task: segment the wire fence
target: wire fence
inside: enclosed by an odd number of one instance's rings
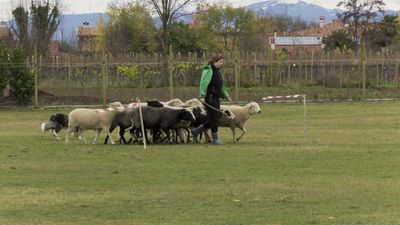
[[[193,53],[185,54],[170,54],[168,72],[164,73],[164,66],[162,56],[158,54],[134,54],[108,55],[98,55],[82,56],[70,55],[50,57],[28,57],[25,65],[38,73],[37,89],[51,96],[78,101],[84,98],[94,104],[117,100],[127,102],[137,98],[167,100],[173,97],[185,99],[197,97],[201,71],[211,55],[207,53],[200,55]],[[225,54],[224,75],[231,94],[236,101],[243,100],[248,100],[244,90],[255,88],[295,88],[303,90],[317,87],[339,89],[351,88],[356,89],[363,93],[372,88],[389,88],[396,89],[400,87],[399,70],[399,54],[394,52],[382,51],[357,56],[353,54],[314,52],[301,52],[297,54],[265,52],[260,53],[252,52],[231,52]],[[57,100],[54,104],[61,104]]]

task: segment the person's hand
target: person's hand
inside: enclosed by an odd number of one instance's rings
[[[205,98],[199,98],[199,100],[201,103],[205,103]]]
[[[229,102],[232,102],[232,100],[230,96],[228,96],[227,99]]]

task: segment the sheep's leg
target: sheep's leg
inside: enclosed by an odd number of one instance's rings
[[[84,129],[78,129],[78,135],[79,139],[83,141],[85,145],[87,143],[86,138],[84,135]]]
[[[109,130],[109,127],[105,127],[102,129],[106,129],[104,130],[106,131],[108,136],[110,137],[111,143],[111,144],[115,144],[115,141],[113,139]]]
[[[119,140],[119,144],[122,144],[122,141],[124,144],[128,144],[128,143],[125,138],[124,136],[125,132],[125,128],[122,128],[120,125],[119,137],[120,135],[118,142]]]
[[[66,133],[65,142],[66,144],[69,143],[69,135],[71,132],[71,131],[68,127]]]
[[[206,143],[212,142],[209,140],[211,140],[210,135],[209,137],[208,130],[209,130],[208,128],[205,132],[204,130],[205,142]]]
[[[184,128],[180,128],[179,131],[179,133],[180,143],[184,143],[185,141],[184,132]]]
[[[187,131],[187,142],[185,143],[190,143],[190,130],[187,128],[184,129]]]
[[[242,134],[237,138],[237,142],[238,141],[243,137],[246,132],[246,129],[243,127],[239,127],[240,130],[242,130]]]
[[[166,139],[168,144],[172,144],[170,134],[170,130],[169,129],[165,129],[165,131],[164,131],[166,135]]]
[[[103,129],[96,129],[96,135],[94,139],[92,144],[96,144],[96,142],[102,130]],[[111,140],[111,137],[110,138]]]
[[[233,142],[237,142],[236,141],[235,135],[236,137],[235,127],[231,127],[231,129],[233,137]]]

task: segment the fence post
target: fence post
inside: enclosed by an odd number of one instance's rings
[[[234,71],[235,87],[235,98],[234,100],[236,104],[238,101],[238,71],[238,51],[236,46],[235,45],[234,56],[234,61],[233,59],[234,65]]]
[[[173,57],[172,46],[170,43],[169,48],[169,66],[168,70],[169,74],[169,94],[170,99],[173,99],[174,94],[173,91],[174,91],[173,88],[173,68],[172,70],[173,66]]]
[[[361,54],[362,72],[362,95],[364,101],[366,98],[366,60],[366,52],[365,43],[362,43],[361,48]]]
[[[257,59],[256,52],[253,52],[254,60],[254,72],[253,70],[254,74],[254,78],[257,79]]]
[[[384,79],[384,67],[385,69],[384,64],[384,49],[382,49],[381,52],[381,74],[380,79]]]
[[[39,70],[38,66],[37,51],[37,45],[35,45],[34,48],[34,61],[33,59],[34,67],[34,88],[35,104],[35,108],[38,109],[39,107],[38,90],[38,74]]]
[[[71,87],[70,83],[71,81],[72,67],[72,63],[71,61],[72,57],[70,54],[68,57],[68,78],[67,85],[70,92],[70,85]]]
[[[107,88],[107,55],[105,54],[103,54],[102,72],[103,82],[102,94],[103,102],[103,106],[106,107],[107,103],[106,101],[107,93],[106,94]]]
[[[340,88],[343,88],[344,74],[344,62],[342,62],[344,61],[340,62]],[[339,58],[343,59],[343,57],[341,53],[339,53],[341,57]]]
[[[397,88],[400,88],[399,73],[399,68],[397,67],[399,67],[397,62],[396,61],[395,68],[395,75],[397,82]]]
[[[325,57],[325,53],[323,52],[321,52],[321,62],[323,73],[322,71],[323,75],[323,80],[322,84],[323,82],[323,87],[327,86],[326,85],[326,72]]]
[[[314,65],[314,50],[312,50],[311,55],[311,61],[310,76],[310,82],[313,83],[314,77],[314,67],[313,69]]]

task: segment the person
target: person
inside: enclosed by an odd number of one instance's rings
[[[222,54],[217,54],[211,58],[207,65],[202,69],[199,91],[200,91],[199,98],[202,103],[205,104],[208,114],[208,118],[206,122],[195,128],[191,130],[195,143],[199,143],[198,136],[199,134],[209,128],[211,129],[212,135],[212,143],[218,145],[224,144],[219,140],[218,135],[218,127],[220,115],[220,98],[224,98],[231,102],[231,99],[227,91],[223,74],[223,68],[224,60]]]

